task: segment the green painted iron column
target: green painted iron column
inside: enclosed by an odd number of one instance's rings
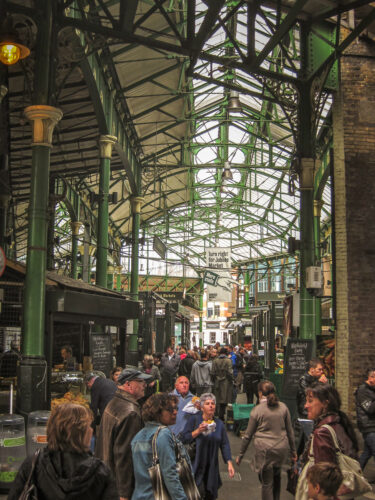
[[[314,340],[313,352],[315,353],[315,298],[306,287],[306,268],[314,265],[315,260],[314,243],[314,224],[313,201],[314,174],[315,158],[315,137],[313,92],[312,83],[308,80],[300,81],[299,85],[298,116],[299,125],[297,146],[300,195],[300,237],[301,241],[300,258],[300,338]],[[309,53],[308,47],[309,25],[301,22],[301,77],[305,77],[307,72]]]
[[[82,224],[80,221],[71,221],[72,235],[72,241],[71,264],[71,276],[74,280],[78,278],[78,265],[77,261],[78,255],[78,243],[79,231]]]
[[[96,281],[96,284],[103,287],[107,288],[107,268],[108,246],[109,236],[108,238],[109,215],[109,209],[108,211],[109,201],[110,165],[112,154],[112,150],[113,144],[117,141],[116,137],[108,135],[102,135],[99,140],[100,152],[100,167],[99,190],[98,224],[97,245]]]
[[[51,87],[50,77],[52,73],[54,60],[51,56],[51,42],[57,32],[53,25],[52,3],[47,0],[36,0],[35,5],[39,17],[36,21],[38,26],[35,61],[33,105],[26,108],[24,112],[32,126],[32,158],[28,232],[26,274],[25,281],[22,342],[22,358],[18,367],[17,412],[25,414],[35,410],[47,409],[47,365],[44,355],[45,329],[45,281],[47,257],[47,243],[50,155],[54,127],[62,117],[62,111],[50,105]]]
[[[131,286],[130,291],[132,300],[137,301],[139,297],[138,291],[139,285],[139,242],[140,220],[141,208],[144,198],[137,196],[131,198],[132,222],[132,244],[131,267]],[[128,350],[126,354],[126,365],[138,366],[138,329],[139,323],[138,319],[134,319],[132,331],[128,337],[129,340],[128,345]]]
[[[315,264],[314,241],[313,192],[312,188],[306,186],[310,186],[310,182],[301,179],[300,184],[300,233],[301,239],[300,262],[300,337],[306,339],[311,339],[315,340],[315,325],[316,321],[315,298],[306,287],[306,269]],[[301,177],[307,176],[305,172],[310,170],[311,158],[301,158],[302,169],[302,173]],[[308,177],[313,178],[312,172]]]
[[[316,263],[321,262],[320,236],[320,230],[321,210],[324,203],[322,200],[314,200],[314,231],[315,251],[315,255]],[[322,325],[321,316],[321,300],[319,297],[315,297],[315,335],[321,335],[321,329]]]
[[[47,392],[46,382],[47,364],[44,357],[45,291],[45,281],[47,257],[47,238],[49,183],[50,151],[52,144],[52,135],[54,127],[62,116],[61,110],[45,105],[35,105],[25,108],[25,115],[32,123],[32,161],[31,184],[31,198],[29,208],[29,224],[24,303],[24,326],[22,344],[22,359],[19,367],[18,376],[17,405],[18,411],[25,414],[35,410],[47,408]]]

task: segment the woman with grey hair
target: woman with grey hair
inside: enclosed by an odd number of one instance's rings
[[[188,421],[184,430],[181,435],[181,438],[184,443],[192,443],[195,439],[196,443],[196,454],[193,463],[193,469],[196,483],[200,492],[202,500],[215,500],[218,496],[218,490],[222,484],[219,472],[218,453],[221,448],[223,460],[227,464],[229,477],[234,478],[234,471],[229,441],[224,424],[220,419],[214,417],[216,405],[216,397],[211,393],[205,393],[200,396],[201,412],[194,415]]]

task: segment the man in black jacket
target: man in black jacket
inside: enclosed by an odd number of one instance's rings
[[[117,389],[117,386],[112,380],[100,377],[91,372],[85,375],[85,381],[87,386],[91,393],[91,400],[90,407],[93,412],[95,424],[98,425],[102,416],[105,408],[109,402],[113,397]]]
[[[192,367],[196,360],[195,359],[192,350],[188,350],[187,355],[184,359],[182,359],[179,365],[179,369],[178,372],[179,376],[185,376],[190,382]]]
[[[374,367],[367,370],[367,380],[361,385],[360,385],[355,394],[356,396],[356,404],[358,428],[362,433],[364,440],[365,447],[359,461],[363,470],[371,456],[375,457],[375,371]]]

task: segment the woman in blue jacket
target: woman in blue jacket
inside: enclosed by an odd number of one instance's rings
[[[184,443],[190,443],[196,440],[196,454],[193,463],[193,468],[195,476],[195,480],[201,495],[202,500],[215,500],[218,496],[218,490],[222,484],[219,472],[218,454],[220,449],[225,463],[227,463],[229,477],[233,479],[234,471],[229,441],[224,424],[221,420],[214,417],[216,402],[215,396],[211,393],[206,393],[201,395],[200,400],[202,413],[195,414],[189,419],[184,431],[181,436]]]
[[[175,425],[178,407],[178,397],[164,393],[159,393],[151,396],[144,404],[142,410],[142,417],[145,423],[145,427],[135,435],[131,443],[135,481],[135,488],[132,496],[132,500],[155,500],[150,477],[148,470],[152,465],[152,444],[153,436],[161,426]],[[188,500],[185,493],[176,470],[176,461],[175,442],[176,438],[173,437],[172,432],[168,427],[162,427],[157,435],[156,444],[163,480],[171,498],[175,500]],[[184,448],[178,440],[180,447],[180,451],[190,463],[190,461]]]

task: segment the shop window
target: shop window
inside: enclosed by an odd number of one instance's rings
[[[214,344],[216,341],[216,332],[210,332],[210,344]]]

